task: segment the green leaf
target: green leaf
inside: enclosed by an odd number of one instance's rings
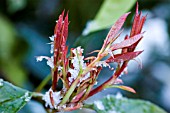
[[[100,100],[94,102],[94,104],[88,105],[83,106],[86,108],[90,108],[94,110],[98,113],[168,113],[162,109],[156,105],[155,105],[152,103],[148,101],[141,100],[135,99],[130,99],[123,97],[114,96],[108,95],[108,96]]]
[[[0,113],[15,113],[21,109],[31,98],[32,97],[32,93],[31,93],[28,91],[15,86],[8,82],[4,81],[1,78],[0,81]]]
[[[96,16],[92,21],[88,23],[86,28],[84,32],[84,34],[88,34],[88,33],[103,29],[107,28],[114,24],[119,17],[125,13],[130,10],[136,1],[137,0],[105,0],[101,7]]]

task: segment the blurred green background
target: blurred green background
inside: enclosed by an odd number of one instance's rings
[[[105,12],[99,12],[104,4],[104,0],[0,0],[0,77],[19,86],[33,91],[36,87],[43,79],[46,76],[51,72],[45,62],[36,62],[35,56],[44,55],[50,56],[50,47],[47,43],[51,42],[48,37],[53,35],[53,30],[58,16],[64,9],[69,12],[69,18],[70,22],[69,27],[69,32],[68,43],[69,47],[74,47],[80,45],[85,49],[85,57],[89,51],[96,49],[100,49],[103,40],[107,34],[109,25],[115,22],[116,19],[125,12],[129,11],[133,12],[128,18],[124,26],[125,27],[123,36],[130,31],[135,10],[135,2],[131,0],[126,4],[122,4],[119,0],[112,0],[114,4],[107,5],[113,8],[113,10],[104,10]],[[146,30],[145,37],[138,47],[137,49],[140,50],[144,49],[144,53],[140,57],[143,62],[143,68],[139,69],[137,64],[133,60],[129,65],[129,74],[122,76],[125,84],[134,88],[137,92],[137,94],[133,94],[115,89],[111,89],[103,91],[88,100],[89,101],[108,94],[116,94],[117,91],[121,92],[126,97],[143,99],[148,100],[162,107],[167,111],[170,112],[170,39],[170,0],[139,0],[139,9],[143,11],[143,14],[147,14],[147,20],[145,24],[144,31]],[[43,106],[32,100],[25,108],[19,112],[24,113],[36,113],[38,112],[45,113]],[[100,74],[99,81],[99,85],[112,74],[110,71],[105,70]],[[98,23],[97,29],[93,20],[94,20]],[[50,84],[45,87],[48,89]],[[90,28],[91,33],[88,32]],[[32,106],[38,106],[36,107],[30,107]],[[89,112],[88,110],[83,112]]]

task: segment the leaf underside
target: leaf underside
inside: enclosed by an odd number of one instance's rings
[[[99,109],[95,104],[89,105],[87,105],[87,109],[88,107],[94,110],[98,113],[168,113],[159,107],[148,101],[141,100],[137,99],[129,99],[124,97],[118,98],[115,96],[108,95],[108,96],[98,101],[101,101],[104,107],[105,108],[101,110],[99,106]]]
[[[32,95],[31,93],[26,90],[20,88],[15,86],[10,83],[3,81],[0,83],[3,85],[0,85],[0,113],[15,113],[21,109],[30,99]]]

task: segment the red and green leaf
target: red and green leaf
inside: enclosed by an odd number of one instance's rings
[[[133,88],[127,86],[121,85],[113,85],[111,86],[106,87],[109,88],[117,88],[128,91],[133,93],[137,93],[136,92]]]

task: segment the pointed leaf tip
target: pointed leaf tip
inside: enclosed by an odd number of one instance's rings
[[[134,93],[136,93],[136,91],[132,88],[128,86],[118,85],[114,85],[110,87],[117,88],[128,91]]]
[[[65,9],[63,10],[61,15],[63,16],[61,17],[64,17]]]
[[[138,10],[139,6],[137,1],[136,6],[136,15],[138,15]]]
[[[128,13],[126,13],[119,18],[111,28],[106,38],[106,42],[103,44],[106,45],[112,40],[114,40],[115,37],[118,33],[122,27],[127,17],[130,13],[129,11]]]

